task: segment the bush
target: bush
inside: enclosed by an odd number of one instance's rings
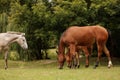
[[[9,56],[10,60],[19,60],[20,58],[19,53],[16,51],[11,51]]]

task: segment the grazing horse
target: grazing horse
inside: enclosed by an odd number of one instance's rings
[[[8,67],[7,62],[8,53],[9,47],[12,43],[16,42],[24,49],[28,49],[28,46],[26,40],[24,36],[25,36],[25,33],[15,32],[9,32],[11,31],[4,33],[0,33],[0,52],[3,51],[4,51],[5,55],[5,69],[9,68]]]
[[[93,46],[87,46],[89,47],[85,46],[76,46],[75,51],[76,51],[75,54],[75,58],[72,62],[70,59],[71,54],[70,53],[70,49],[68,50],[65,56],[65,57],[67,64],[67,65],[70,69],[71,67],[76,68],[76,67],[79,68],[80,64],[80,60],[79,62],[80,56],[80,51],[83,51],[86,57],[86,63],[85,67],[89,67],[89,56],[90,56],[92,52]]]
[[[65,61],[65,57],[64,50],[65,52],[65,47],[69,47],[70,49],[70,54],[73,56],[70,56],[70,60],[73,60],[75,56],[75,47],[78,46],[90,46],[94,44],[96,41],[98,51],[98,55],[96,63],[94,67],[95,69],[98,65],[100,60],[101,54],[102,56],[102,51],[104,51],[104,52],[108,58],[108,67],[109,69],[112,65],[112,63],[109,51],[106,46],[106,44],[108,37],[108,33],[106,29],[105,28],[98,25],[94,26],[87,26],[83,27],[73,26],[67,29],[62,35],[60,39],[59,45],[58,48],[58,57],[59,69],[62,69]]]

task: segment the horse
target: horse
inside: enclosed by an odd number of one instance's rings
[[[67,65],[70,69],[71,67],[76,68],[76,67],[79,68],[80,64],[80,51],[83,51],[86,57],[86,62],[85,66],[86,68],[89,67],[89,56],[90,56],[92,52],[93,46],[76,46],[75,51],[75,58],[72,62],[70,59],[70,56],[72,56],[70,53],[70,49],[68,50],[65,56],[65,57],[67,64]]]
[[[112,65],[112,63],[109,50],[107,49],[106,44],[108,37],[108,32],[104,27],[97,25],[93,26],[85,26],[81,27],[77,26],[72,26],[65,30],[61,36],[60,39],[58,49],[58,59],[59,69],[62,69],[64,65],[65,59],[65,55],[64,50],[65,52],[65,47],[69,47],[70,49],[70,54],[73,56],[70,56],[70,60],[73,60],[75,56],[75,46],[90,46],[94,44],[96,41],[97,46],[98,54],[96,62],[94,66],[94,68],[98,67],[101,55],[102,55],[102,52],[103,50],[106,55],[108,59],[108,67],[109,69]]]
[[[9,68],[8,67],[7,56],[8,58],[8,52],[9,48],[12,43],[16,42],[25,50],[29,49],[28,48],[27,42],[25,37],[25,33],[17,32],[9,31],[5,33],[0,33],[0,52],[3,51],[4,51],[5,55],[4,54],[5,64],[5,69]]]

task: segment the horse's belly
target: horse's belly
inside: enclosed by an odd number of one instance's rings
[[[0,40],[0,48],[2,46],[6,46],[7,44],[7,43]]]
[[[92,45],[94,42],[95,44],[95,37],[93,36],[89,37],[91,36],[87,37],[78,38],[76,41],[77,41],[77,45],[85,46]]]
[[[73,44],[83,46],[87,46],[91,45],[95,43],[95,37],[81,37],[77,36],[77,38],[73,38],[73,37],[65,39],[64,42],[67,46],[68,45],[72,43]]]

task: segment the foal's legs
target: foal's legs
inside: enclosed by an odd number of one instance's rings
[[[79,60],[80,56],[79,58],[79,52],[76,52],[76,65],[78,69],[80,66],[80,58]]]
[[[70,50],[68,50],[65,56],[67,64],[67,65],[70,69],[71,65],[71,61],[72,61],[70,58]]]
[[[104,50],[103,48],[104,52],[108,58],[108,62],[109,60],[108,64],[108,68],[110,68],[112,65],[112,63],[109,51],[106,46],[105,44],[104,46]]]
[[[70,61],[71,59],[70,64],[69,68],[70,66],[70,68],[76,66],[74,65],[75,63],[75,54],[76,56],[75,51],[75,45],[74,44],[70,44]]]

